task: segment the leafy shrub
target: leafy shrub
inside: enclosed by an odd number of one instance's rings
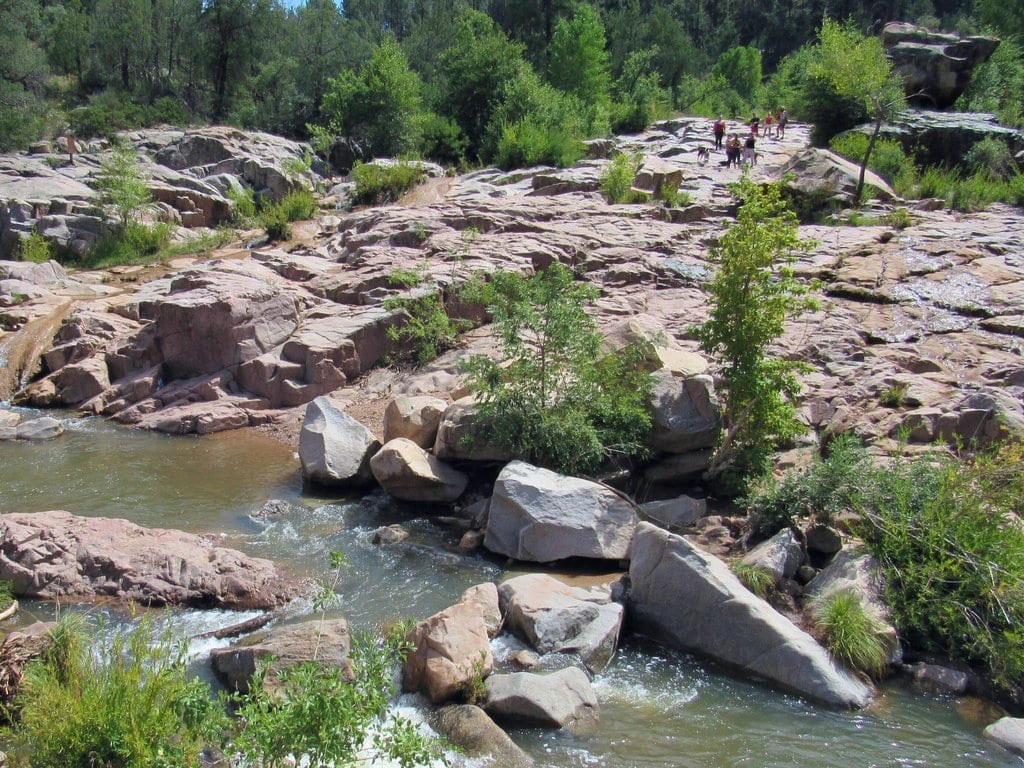
[[[142,168],[135,153],[127,147],[115,147],[109,158],[104,160],[96,177],[96,185],[104,205],[110,205],[117,214],[121,230],[125,231],[152,203],[152,197],[142,175]]]
[[[653,62],[659,52],[655,46],[650,48],[630,53],[623,64],[621,73],[613,86],[613,101],[610,118],[612,131],[616,133],[636,133],[644,130],[661,114],[665,111],[665,106],[669,101],[669,95],[661,88],[659,75],[653,68]]]
[[[47,239],[37,232],[32,232],[29,237],[21,241],[17,253],[17,257],[23,261],[37,263],[44,263],[52,259],[54,254],[52,245]]]
[[[162,258],[163,252],[170,242],[173,227],[165,222],[151,225],[130,222],[125,230],[108,233],[80,262],[81,266],[91,268],[104,268],[118,265],[148,263]]]
[[[241,227],[249,227],[255,224],[257,217],[257,207],[253,191],[245,186],[228,189],[227,196],[231,204],[231,223]]]
[[[420,270],[415,269],[395,268],[389,272],[386,278],[389,286],[400,288],[412,288],[420,285],[423,281],[423,276]]]
[[[267,666],[261,666],[250,683],[250,693],[236,697],[237,713],[244,726],[232,744],[251,765],[269,768],[284,765],[291,754],[314,766],[356,764],[358,758],[389,757],[406,768],[427,763],[441,756],[437,743],[421,734],[411,722],[397,715],[388,716],[388,703],[395,690],[393,670],[404,658],[411,646],[396,631],[380,642],[365,634],[357,633],[353,636],[351,660],[356,680],[351,680],[344,669],[310,662],[288,667],[275,677],[273,689],[266,685]],[[367,739],[373,744],[371,749],[366,748]]]
[[[993,137],[989,136],[974,144],[964,157],[964,164],[974,172],[984,172],[996,179],[1005,180],[1015,173],[1015,163],[1009,148],[1005,142]]]
[[[907,188],[912,184],[917,174],[913,159],[905,154],[900,142],[880,138],[876,143],[869,161],[869,168],[887,181],[895,188]],[[869,138],[866,134],[859,132],[847,132],[832,138],[829,146],[836,153],[859,165],[862,161],[868,146]]]
[[[897,383],[882,391],[879,397],[879,404],[888,408],[898,408],[902,407],[907,389],[906,383]]]
[[[317,203],[312,191],[305,189],[300,189],[287,193],[276,205],[282,212],[286,220],[290,222],[310,219],[317,213]]]
[[[733,573],[748,590],[762,599],[766,599],[775,587],[775,579],[772,573],[765,568],[740,561],[735,561],[730,567]]]
[[[828,455],[815,461],[806,470],[787,473],[781,480],[768,479],[757,487],[744,499],[756,536],[766,538],[792,523],[795,518],[808,518],[816,522],[829,524],[842,512],[859,510],[870,496],[872,487],[872,466],[869,454],[853,435],[840,435],[830,443]]]
[[[824,644],[835,658],[853,669],[864,673],[874,678],[880,678],[884,673],[887,663],[886,644],[882,636],[884,625],[866,610],[857,594],[851,590],[839,590],[814,604],[812,609],[816,628],[822,637]]]
[[[667,207],[678,207],[688,205],[691,201],[691,197],[690,193],[684,190],[679,190],[679,183],[660,183],[653,197],[657,199],[662,200]]]
[[[459,166],[465,163],[468,146],[468,140],[459,125],[452,118],[439,115],[433,112],[428,112],[421,119],[420,127],[421,139],[421,149],[423,156],[437,162]]]
[[[267,236],[273,242],[286,241],[291,238],[291,228],[287,217],[283,209],[278,206],[273,206],[261,212],[260,218]]]
[[[908,209],[901,207],[894,209],[887,214],[885,220],[888,225],[901,230],[913,225],[914,220]]]
[[[51,633],[55,644],[43,657],[28,664],[16,705],[19,724],[10,734],[15,747],[8,755],[15,765],[36,768],[92,768],[96,766],[130,766],[134,768],[167,768],[171,766],[199,766],[199,752],[208,740],[219,740],[227,719],[216,705],[205,682],[187,678],[184,656],[165,633],[154,638],[150,621],[144,620],[127,635],[104,633],[90,644],[79,623],[65,617]]]
[[[426,174],[419,164],[404,161],[388,166],[368,164],[357,164],[353,169],[351,174],[355,184],[353,199],[356,203],[370,205],[379,205],[397,200],[415,185],[421,182]]]
[[[496,165],[503,169],[509,169],[543,165],[551,165],[559,167],[568,167],[575,163],[583,154],[580,142],[559,126],[545,126],[525,118],[517,123],[502,125],[493,160]]]
[[[1018,517],[1024,492],[1024,446],[1006,443],[967,462],[900,459],[876,475],[878,489],[860,533],[885,570],[888,602],[898,629],[914,647],[941,652],[983,668],[998,685],[1019,691],[1024,682],[1024,636],[1020,631],[1024,617],[1024,531]]]
[[[432,360],[445,351],[454,347],[459,335],[471,327],[470,322],[450,317],[446,311],[443,298],[437,291],[410,297],[395,297],[384,300],[384,307],[389,310],[400,309],[406,313],[406,323],[400,326],[390,326],[387,330],[387,335],[390,340],[411,348],[413,360],[422,365]]]
[[[599,295],[593,286],[575,282],[571,271],[557,262],[531,277],[503,271],[495,273],[489,283],[474,286],[476,300],[489,307],[502,343],[503,363],[482,355],[473,356],[466,365],[473,391],[477,396],[485,438],[525,460],[569,474],[594,471],[612,455],[630,456],[639,453],[651,423],[646,404],[651,392],[651,378],[640,366],[641,352],[634,348],[604,355],[601,351],[602,338],[585,307]]]
[[[643,163],[642,155],[621,153],[612,158],[599,180],[600,189],[609,203],[614,204],[641,202],[648,198],[645,194],[633,190],[633,184],[637,173]]]

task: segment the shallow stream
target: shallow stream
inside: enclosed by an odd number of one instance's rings
[[[66,419],[67,433],[53,441],[34,443],[0,442],[0,513],[63,509],[76,514],[127,518],[141,524],[218,534],[225,545],[271,559],[302,578],[323,576],[330,550],[342,550],[349,564],[340,585],[341,611],[355,627],[368,629],[401,617],[423,618],[451,604],[467,586],[486,580],[501,580],[508,573],[501,561],[456,553],[454,533],[415,516],[415,509],[399,506],[379,494],[347,499],[317,497],[302,485],[298,460],[293,451],[262,436],[237,432],[204,437],[171,437],[122,429],[98,420]],[[550,732],[519,732],[512,735],[542,766],[651,766],[793,768],[912,766],[1020,766],[1024,763],[980,737],[982,727],[996,715],[981,702],[912,694],[898,685],[888,686],[872,709],[859,713],[831,712],[754,685],[737,681],[694,659],[631,639],[595,683],[602,709],[600,729],[588,738]],[[245,618],[224,612],[189,611],[172,614],[173,626],[185,637]],[[248,515],[270,499],[283,499],[307,506],[312,511],[259,524]],[[382,548],[371,543],[374,528],[401,521],[413,534],[398,547]],[[53,605],[28,603],[16,621],[23,623],[54,616]],[[208,676],[205,653],[212,644],[196,648],[196,672]]]

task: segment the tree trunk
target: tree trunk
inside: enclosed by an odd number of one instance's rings
[[[880,111],[879,111],[871,137],[863,159],[861,165],[858,182],[855,194],[855,204],[859,206],[865,183],[865,176],[869,160],[875,146],[883,124],[883,117]]]

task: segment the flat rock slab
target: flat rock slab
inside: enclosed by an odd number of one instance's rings
[[[833,707],[863,707],[869,699],[870,689],[834,663],[822,645],[745,588],[722,561],[704,553],[683,538],[642,522],[637,531],[630,570],[632,586],[629,597],[630,614],[637,628],[678,649],[697,653],[722,662],[747,676],[764,679],[784,689]]]
[[[62,510],[33,513],[0,514],[0,578],[11,581],[18,596],[46,599],[71,597],[89,599],[109,597],[134,601],[147,606],[182,605],[205,608],[260,609],[276,607],[298,593],[297,584],[279,571],[271,561],[248,556],[236,550],[218,547],[200,536],[175,530],[144,528],[124,519],[76,516]]]

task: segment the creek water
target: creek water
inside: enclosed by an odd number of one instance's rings
[[[170,437],[119,428],[98,420],[64,419],[67,432],[55,440],[36,443],[0,442],[0,512],[64,509],[75,514],[128,518],[140,524],[216,534],[225,545],[271,559],[297,576],[315,578],[324,575],[330,550],[341,550],[349,562],[339,586],[340,610],[356,628],[370,629],[399,618],[423,618],[451,604],[467,587],[485,580],[500,580],[510,574],[501,561],[456,553],[453,533],[378,493],[352,498],[323,497],[303,487],[298,459],[292,450],[262,436],[237,432],[204,437]],[[594,683],[601,705],[601,725],[594,734],[578,737],[551,731],[518,731],[512,735],[543,767],[646,766],[793,768],[912,766],[1020,766],[1024,763],[980,737],[983,726],[996,715],[982,702],[913,694],[897,684],[887,686],[872,709],[857,713],[832,712],[728,676],[702,662],[632,638]],[[182,637],[233,623],[247,616],[224,612],[178,611],[165,617]],[[282,499],[306,506],[310,511],[257,522],[248,515],[269,499]],[[378,547],[371,542],[375,527],[399,521],[411,531],[411,538],[397,547]],[[28,602],[17,620],[22,623],[54,616],[53,605]],[[193,648],[195,672],[209,678],[205,655],[218,640]],[[91,615],[105,614],[112,623],[127,621],[121,614],[93,607]],[[495,650],[499,658],[509,647],[500,639]]]

